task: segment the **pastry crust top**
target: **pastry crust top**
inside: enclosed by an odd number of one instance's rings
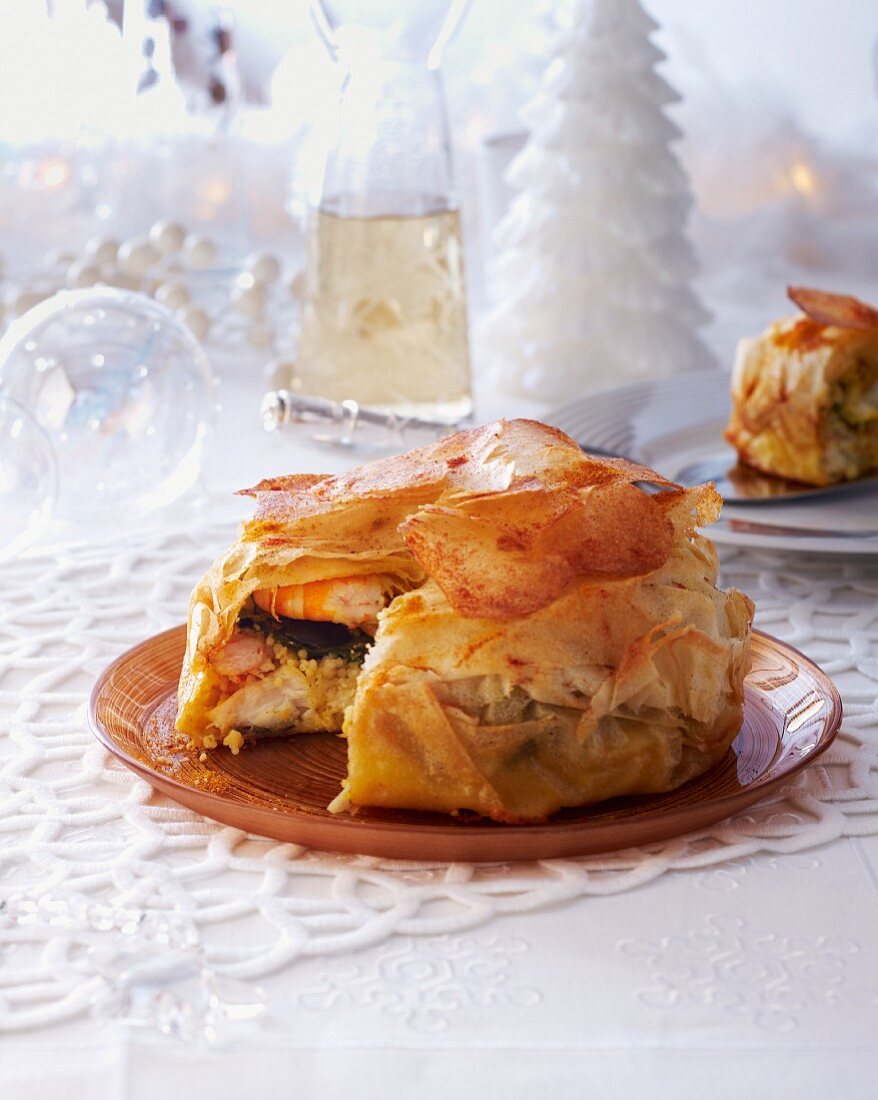
[[[294,547],[314,554],[364,552],[385,557],[410,554],[426,576],[433,577],[456,612],[465,617],[504,619],[529,613],[555,600],[575,579],[637,576],[660,567],[670,553],[679,517],[691,516],[688,528],[715,521],[722,503],[712,486],[684,490],[643,467],[625,461],[588,456],[562,431],[531,420],[502,420],[452,436],[429,446],[366,465],[339,476],[301,475],[264,481],[244,493],[257,499],[256,515],[242,530],[243,542],[274,545],[280,555]],[[650,495],[636,485],[646,481],[664,490]]]

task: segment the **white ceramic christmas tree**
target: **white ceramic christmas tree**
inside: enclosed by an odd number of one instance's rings
[[[571,26],[563,35],[539,91],[523,111],[531,138],[507,170],[507,181],[520,191],[495,233],[499,256],[491,265],[491,290],[496,306],[482,325],[480,344],[489,371],[497,382],[531,397],[559,401],[636,378],[711,365],[712,357],[697,333],[710,317],[690,286],[696,265],[684,228],[692,201],[686,175],[670,145],[681,133],[663,111],[679,97],[654,68],[665,56],[648,38],[657,25],[637,0],[592,0],[578,3]]]

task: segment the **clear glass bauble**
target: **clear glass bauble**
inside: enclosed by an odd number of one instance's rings
[[[0,560],[11,556],[23,548],[43,530],[51,515],[57,491],[58,473],[54,450],[49,437],[27,410],[0,391]]]
[[[203,444],[213,413],[213,380],[204,350],[189,329],[167,309],[144,294],[103,287],[61,292],[41,303],[14,322],[0,342],[0,388],[29,412],[51,441],[59,469],[58,517],[65,521],[102,520],[118,525],[170,503],[189,489],[199,476]]]

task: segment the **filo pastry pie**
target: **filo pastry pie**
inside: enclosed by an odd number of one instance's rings
[[[715,548],[695,527],[715,521],[722,503],[711,485],[684,489],[626,461],[589,458],[567,435],[540,423],[516,420],[497,422],[339,476],[302,475],[264,481],[248,492],[258,504],[236,543],[197,585],[190,603],[187,647],[179,693],[178,728],[205,750],[224,744],[236,752],[252,738],[317,730],[343,730],[348,742],[348,775],[330,808],[337,812],[372,806],[448,812],[470,811],[504,822],[537,821],[558,810],[620,795],[667,791],[720,761],[742,724],[743,679],[749,668],[752,603],[742,592],[718,590]]]
[[[732,377],[732,412],[725,435],[744,463],[763,472],[819,486],[855,479],[878,470],[878,311],[853,298],[806,288],[790,287],[788,293],[804,313],[773,323],[760,337],[740,341]]]

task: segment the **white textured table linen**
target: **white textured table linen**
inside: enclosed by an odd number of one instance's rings
[[[247,507],[225,502],[228,491],[271,473],[340,468],[344,461],[289,437],[262,438],[255,422],[256,389],[232,385],[213,450],[210,503],[191,516],[176,508],[157,529],[42,551],[4,565],[0,597],[0,1080],[4,1098],[111,1100],[169,1095],[338,1097],[517,1097],[548,1089],[557,1097],[785,1096],[874,1095],[878,1085],[878,722],[878,562],[724,554],[724,581],[746,589],[758,603],[757,625],[807,652],[835,678],[845,699],[845,732],[822,760],[767,803],[701,834],[605,857],[495,867],[406,865],[319,853],[246,836],[174,806],[109,757],[86,730],[85,709],[91,682],[112,657],[148,634],[183,621],[189,587],[234,534],[232,518]]]

